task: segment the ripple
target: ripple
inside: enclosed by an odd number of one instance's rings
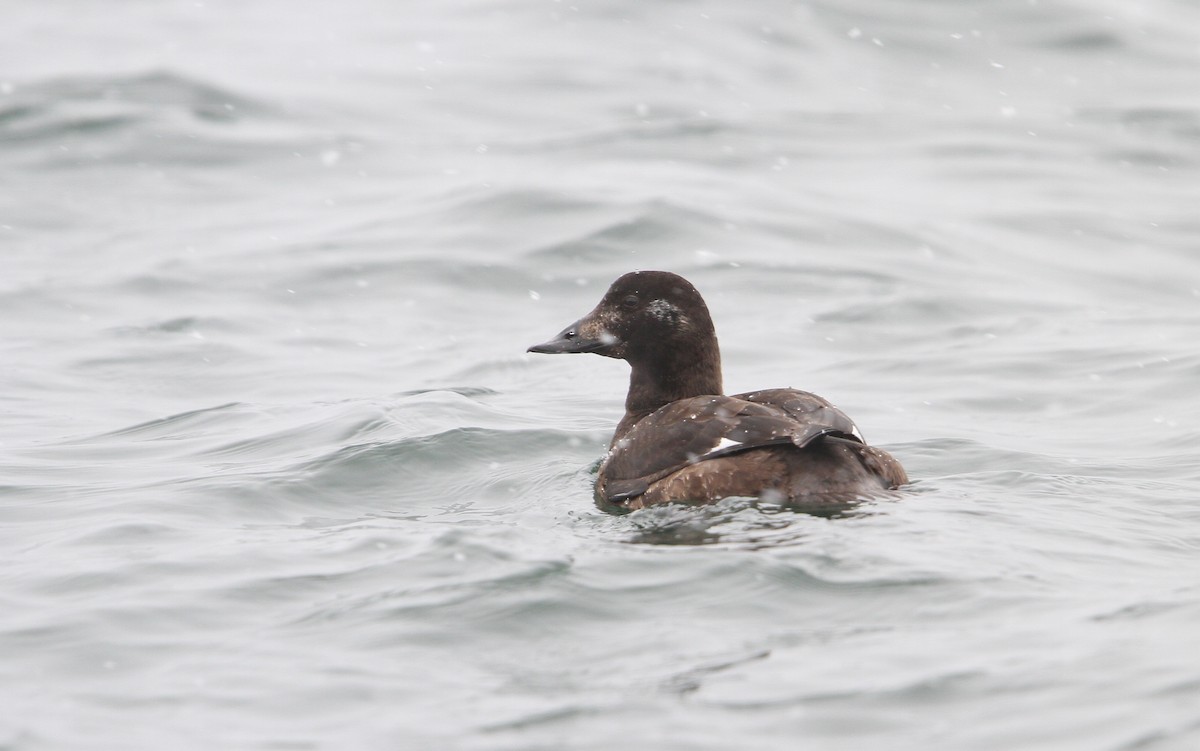
[[[313,139],[313,130],[267,103],[165,70],[122,76],[76,76],[24,83],[8,96],[0,98],[0,141],[10,143],[26,166],[49,170],[76,167],[82,162],[130,165],[137,163],[210,164],[239,162],[255,154],[280,156]],[[54,149],[37,148],[52,143]]]

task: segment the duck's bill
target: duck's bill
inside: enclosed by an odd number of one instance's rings
[[[602,353],[619,343],[617,338],[592,322],[585,318],[569,326],[549,341],[529,347],[527,351],[533,353],[557,354],[562,353]]]

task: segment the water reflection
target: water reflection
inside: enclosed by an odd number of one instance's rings
[[[674,503],[632,512],[626,517],[633,533],[627,542],[631,544],[681,546],[728,544],[741,548],[775,547],[799,543],[810,534],[812,524],[822,521],[856,518],[878,512],[876,500],[857,499],[799,507],[746,498],[731,498],[709,505]]]

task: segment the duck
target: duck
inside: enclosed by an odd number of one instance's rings
[[[631,511],[669,503],[709,504],[730,497],[749,497],[797,507],[824,507],[851,504],[886,495],[909,482],[904,468],[886,451],[868,445],[852,419],[821,396],[791,388],[773,388],[725,396],[718,340],[708,307],[697,289],[683,277],[667,271],[632,271],[616,279],[593,310],[548,341],[528,347],[528,352],[545,354],[588,353],[624,360],[631,366],[625,409],[597,471],[595,493],[597,505],[616,511]]]

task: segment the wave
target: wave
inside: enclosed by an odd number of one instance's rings
[[[28,167],[44,169],[71,168],[84,164],[172,164],[203,165],[226,164],[265,156],[280,157],[330,141],[326,131],[270,102],[168,71],[154,71],[122,75],[96,76],[77,75],[22,83],[0,99],[0,143],[7,145],[7,152]]]

